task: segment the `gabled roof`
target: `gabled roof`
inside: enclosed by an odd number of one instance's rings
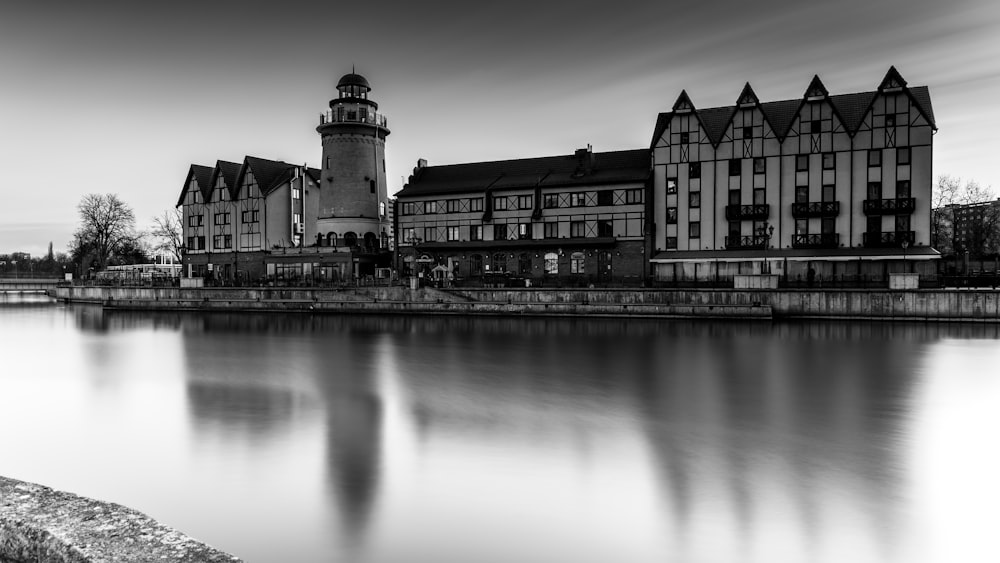
[[[872,91],[830,96],[825,86],[817,75],[813,77],[803,97],[799,99],[760,103],[747,83],[734,106],[696,110],[684,90],[671,112],[659,113],[649,148],[655,147],[673,116],[678,113],[678,108],[694,111],[712,144],[717,147],[729,123],[724,117],[728,114],[730,120],[742,103],[757,103],[778,139],[782,140],[787,136],[801,109],[809,98],[821,98],[827,100],[849,134],[854,136],[878,95],[888,88],[902,88],[933,129],[937,130],[927,86],[909,87],[895,68],[891,67],[882,81],[877,91]]]
[[[211,167],[194,164],[191,164],[177,203],[174,207],[182,206],[192,179],[196,181],[203,197],[203,201],[207,201],[208,196],[211,191],[211,179],[213,170]]]
[[[211,176],[209,187],[209,197],[204,198],[206,202],[211,201],[211,194],[213,189],[220,174],[221,174],[230,192],[230,198],[235,199],[236,192],[234,188],[236,184],[236,178],[240,168],[240,164],[227,161],[218,160]]]
[[[452,193],[493,191],[506,189],[563,186],[583,186],[646,181],[650,173],[650,152],[646,149],[620,151],[564,155],[547,157],[422,167],[396,196],[400,197]],[[584,163],[585,172],[581,167],[581,158],[589,158],[593,160]]]
[[[241,184],[247,170],[252,171],[262,196],[266,196],[278,187],[291,179],[298,165],[256,157],[247,156],[238,172],[237,181],[237,186]]]

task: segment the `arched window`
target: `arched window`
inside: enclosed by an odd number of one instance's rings
[[[353,247],[357,245],[357,234],[349,231],[350,232],[345,233],[343,237],[343,241],[345,246]]]
[[[328,246],[334,247],[338,245],[338,237],[337,233],[333,232],[328,232],[326,240]]]
[[[470,262],[470,269],[472,275],[482,275],[483,271],[483,256],[478,254],[472,254]]]
[[[377,250],[379,248],[379,244],[378,237],[372,232],[366,232],[363,237],[364,243],[366,250],[371,251]]]
[[[504,272],[506,271],[506,256],[503,252],[492,254],[491,265],[491,271],[495,273]]]
[[[544,255],[544,273],[547,275],[557,275],[559,271],[558,262],[558,254],[551,252]]]
[[[585,256],[583,252],[574,252],[571,256],[570,265],[572,275],[573,274],[585,274]]]
[[[530,255],[527,253],[521,253],[518,257],[518,270],[519,274],[524,275],[530,275],[532,270],[532,265]]]

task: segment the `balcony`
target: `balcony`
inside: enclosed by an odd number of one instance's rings
[[[809,218],[834,217],[839,214],[839,202],[835,201],[829,202],[792,203],[792,216],[795,218]]]
[[[811,234],[793,235],[792,240],[792,248],[815,248],[819,249],[826,248],[835,248],[839,246],[839,233],[820,233],[818,234]]]
[[[908,214],[913,213],[915,206],[915,198],[898,198],[894,199],[867,199],[863,201],[863,210],[866,215],[885,215]]]
[[[769,204],[744,205],[732,204],[726,206],[725,211],[726,219],[730,221],[751,220],[766,220],[769,215]]]
[[[726,249],[732,250],[741,249],[765,249],[767,242],[770,237],[766,235],[748,235],[744,236],[726,236],[725,241]]]
[[[387,119],[385,115],[372,111],[336,111],[330,110],[320,114],[320,126],[335,123],[358,123],[362,124],[375,125],[383,128],[387,127]]]
[[[863,243],[865,247],[874,248],[900,248],[905,240],[912,246],[915,239],[915,231],[891,231],[889,232],[863,232]]]

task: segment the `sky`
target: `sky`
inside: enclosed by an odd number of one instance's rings
[[[44,253],[51,240],[57,252],[67,248],[78,220],[76,204],[87,193],[116,193],[133,207],[140,229],[176,204],[190,163],[212,166],[219,159],[239,162],[247,155],[318,166],[322,149],[315,127],[335,92],[336,81],[354,68],[368,79],[391,131],[386,150],[390,194],[400,189],[420,157],[433,165],[567,154],[590,143],[597,152],[648,147],[658,113],[668,111],[684,89],[698,108],[732,105],[748,80],[762,101],[800,98],[817,73],[832,94],[874,90],[892,64],[912,86],[928,85],[939,130],[934,143],[934,172],[978,181],[999,191],[1000,113],[993,105],[1000,90],[1000,6],[995,0],[657,1],[578,1],[571,3],[514,0],[484,4],[452,0],[340,2],[110,1],[7,0],[0,19],[0,252]]]

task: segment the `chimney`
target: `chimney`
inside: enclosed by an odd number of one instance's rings
[[[575,154],[577,161],[577,168],[573,175],[575,177],[580,177],[592,172],[594,165],[594,156],[592,151],[592,147],[589,143],[586,148],[576,149]]]

